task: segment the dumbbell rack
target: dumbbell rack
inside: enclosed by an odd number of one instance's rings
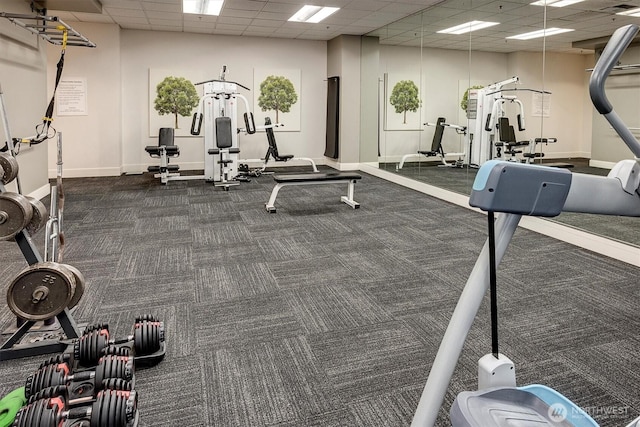
[[[44,339],[40,341],[25,343],[20,343],[27,333],[31,332],[37,322],[30,320],[23,321],[19,320],[19,324],[18,328],[0,347],[0,361],[47,354],[64,352],[70,343],[60,339]],[[15,236],[15,240],[28,264],[32,265],[43,261],[43,259],[26,230],[22,230]],[[80,330],[71,315],[68,308],[66,308],[55,316],[67,339],[72,340],[81,336]],[[0,182],[0,193],[6,192],[4,185]]]

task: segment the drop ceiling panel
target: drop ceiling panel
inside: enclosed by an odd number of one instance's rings
[[[206,16],[182,14],[182,0],[102,0],[102,13],[86,13],[80,9],[86,5],[67,7],[75,2],[94,2],[98,0],[46,0],[68,2],[59,9],[71,8],[75,10],[56,10],[49,7],[49,14],[56,14],[66,21],[98,22],[102,23],[115,22],[124,29],[137,29],[241,35],[327,40],[341,34],[363,35],[369,33],[379,36],[382,44],[395,44],[409,46],[432,45],[436,47],[462,49],[471,36],[432,35],[438,30],[475,19],[500,22],[500,25],[474,34],[471,38],[481,50],[504,52],[520,50],[540,50],[541,43],[504,41],[506,36],[543,28],[544,8],[529,5],[530,0],[400,0],[315,0],[313,4],[342,7],[339,11],[320,24],[291,23],[286,20],[308,0],[226,0],[219,18]],[[619,26],[630,22],[639,23],[640,19],[615,16],[615,7],[624,3],[640,5],[639,0],[589,0],[564,8],[547,8],[547,25],[575,29],[576,31],[548,39],[547,50],[583,52],[586,50],[570,48],[571,42],[610,35]]]

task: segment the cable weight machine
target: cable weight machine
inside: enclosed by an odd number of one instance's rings
[[[232,185],[237,185],[239,152],[238,133],[242,131],[252,135],[256,130],[253,116],[246,98],[238,92],[238,86],[248,91],[250,89],[236,82],[225,80],[226,68],[223,64],[219,79],[215,79],[196,83],[196,86],[202,85],[204,94],[201,98],[196,112],[193,117],[191,129],[191,135],[200,135],[204,121],[204,148],[205,152],[204,173],[204,179],[227,190]],[[238,128],[238,102],[242,102],[245,106],[244,121],[245,129]]]

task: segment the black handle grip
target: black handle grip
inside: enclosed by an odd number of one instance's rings
[[[253,113],[249,112],[250,113],[244,113],[245,128],[247,133],[250,134],[254,134],[256,131],[254,120]]]
[[[203,115],[195,112],[192,121],[192,123],[190,133],[193,135],[198,135],[200,134],[203,117]]]

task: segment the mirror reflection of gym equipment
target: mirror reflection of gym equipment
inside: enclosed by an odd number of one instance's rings
[[[598,427],[597,423],[583,410],[560,393],[549,387],[535,384],[516,388],[516,373],[514,362],[498,350],[497,269],[523,215],[550,217],[557,216],[561,211],[640,217],[640,144],[611,105],[605,93],[605,82],[613,67],[639,31],[638,25],[628,25],[616,31],[602,53],[593,71],[589,86],[592,101],[597,111],[604,116],[628,147],[636,159],[620,161],[606,177],[572,173],[565,169],[494,160],[486,162],[477,175],[469,201],[470,205],[488,212],[488,238],[470,275],[443,337],[412,422],[413,427],[425,427],[434,425],[465,341],[485,295],[490,289],[491,309],[491,336],[492,352],[478,361],[478,390],[459,393],[450,410],[451,422],[454,427],[475,427],[525,425]],[[626,427],[640,426],[639,416]]]
[[[442,143],[442,139],[445,129],[453,129],[458,135],[466,135],[466,127],[454,124],[446,123],[446,119],[442,117],[439,117],[436,123],[426,123],[423,125],[435,127],[431,148],[430,150],[420,150],[415,154],[407,154],[403,156],[398,166],[398,170],[401,170],[408,159],[413,156],[439,157],[441,162],[439,166],[456,167],[464,167],[466,152],[461,152],[457,153],[445,152]],[[447,156],[452,157],[457,157],[457,159],[450,164],[446,159]]]

